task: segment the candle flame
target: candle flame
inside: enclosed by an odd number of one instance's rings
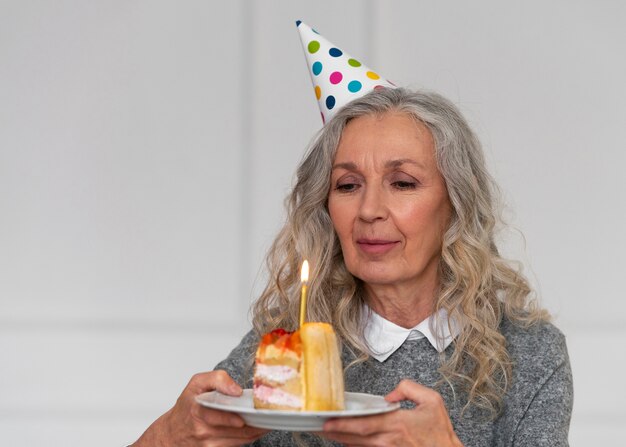
[[[301,282],[304,283],[308,282],[309,276],[309,265],[307,260],[304,260],[301,271]]]

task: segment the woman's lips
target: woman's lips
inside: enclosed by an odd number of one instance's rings
[[[360,250],[367,254],[374,255],[379,255],[384,254],[388,252],[394,248],[399,241],[386,240],[374,239],[358,239],[356,242]]]

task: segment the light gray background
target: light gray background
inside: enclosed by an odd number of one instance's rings
[[[14,446],[122,445],[135,439],[150,422],[171,406],[193,372],[208,370],[229,352],[249,326],[247,308],[262,285],[261,260],[282,219],[282,201],[304,147],[321,124],[294,21],[301,18],[333,42],[400,85],[435,89],[457,102],[481,137],[493,172],[504,191],[507,220],[524,233],[505,232],[502,239],[508,254],[523,261],[544,303],[567,336],[575,378],[575,409],[571,432],[571,445],[611,445],[625,419],[623,382],[626,310],[623,282],[625,235],[626,64],[623,2],[602,1],[341,1],[20,1],[0,1],[0,444]]]

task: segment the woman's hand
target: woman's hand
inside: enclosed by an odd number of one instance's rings
[[[462,446],[454,431],[442,398],[440,394],[433,390],[408,380],[403,380],[385,399],[390,402],[395,402],[403,400],[411,400],[416,404],[415,408],[410,410],[400,410],[375,416],[335,419],[326,422],[321,435],[349,446],[435,446],[439,447]]]
[[[173,408],[156,420],[133,446],[137,447],[150,446],[172,446],[183,447],[200,446],[204,447],[213,446],[239,446],[243,444],[250,443],[263,435],[268,431],[247,426],[241,417],[233,413],[224,412],[203,407],[195,402],[195,397],[204,392],[215,390],[227,395],[238,396],[242,394],[242,388],[224,371],[213,371],[194,375],[186,386]]]

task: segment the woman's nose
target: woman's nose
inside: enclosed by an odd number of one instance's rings
[[[383,220],[387,218],[388,212],[387,203],[386,205],[383,192],[378,188],[368,187],[364,189],[361,199],[361,202],[359,210],[359,218],[364,221],[369,222],[381,219]]]

